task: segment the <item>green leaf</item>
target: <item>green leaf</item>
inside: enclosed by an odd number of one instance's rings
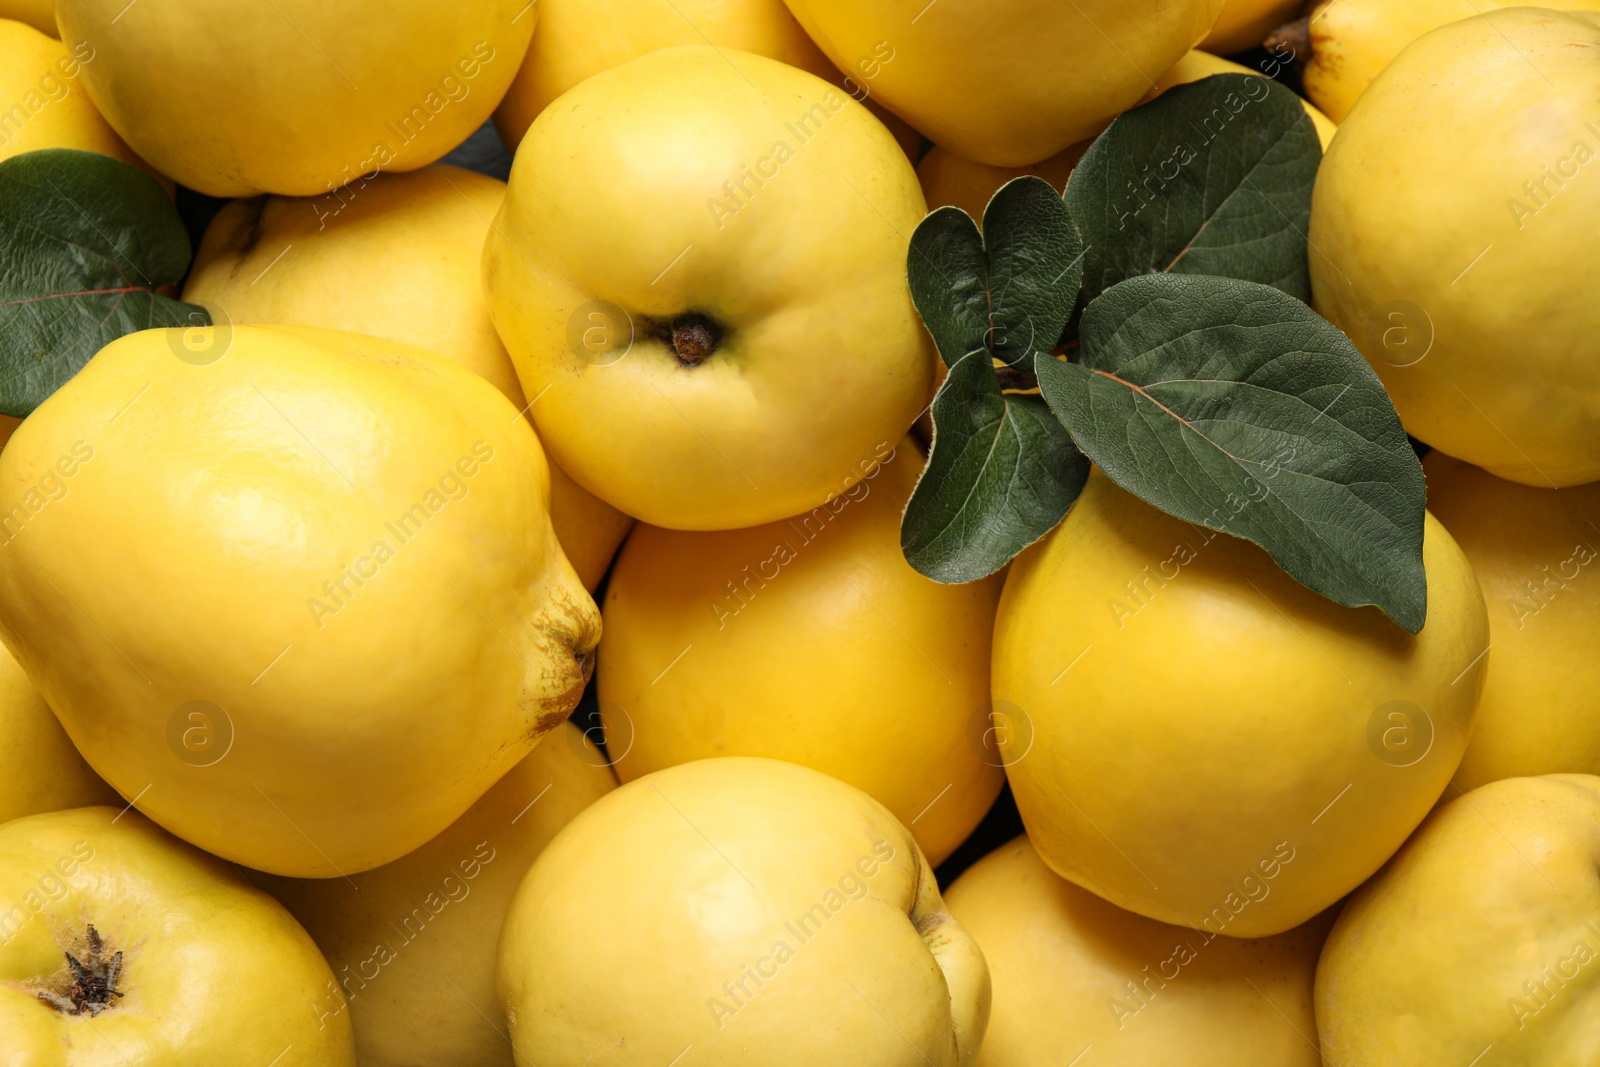
[[[157,294],[154,289],[180,281],[190,261],[189,237],[165,192],[151,175],[129,164],[95,153],[62,148],[22,154],[0,163],[0,413],[23,418],[78,371],[100,348],[124,334],[148,328],[210,324],[205,309]]]
[[[963,210],[947,206],[930,213],[917,227],[911,239],[907,263],[908,280],[914,303],[948,368],[969,351],[986,346],[988,331],[988,272],[982,237],[975,222]]]
[[[1306,238],[1312,190],[1321,157],[1320,141],[1299,97],[1269,79],[1245,74],[1222,74],[1172,88],[1149,103],[1119,116],[1086,152],[1069,180],[1064,199],[1085,241],[1085,300],[1126,279],[1157,272],[1226,276],[1271,285],[1305,301],[1311,300]]]
[[[1057,524],[1081,490],[1088,473],[1088,463],[1040,397],[1002,393],[988,350],[977,348],[956,361],[932,406],[935,431],[931,456],[906,509],[902,527],[902,548],[909,563],[924,575],[943,583],[969,582],[990,575]]]
[[[915,303],[948,367],[981,346],[1008,365],[1029,368],[1036,352],[1047,352],[1055,345],[1075,305],[1082,275],[1082,241],[1065,206],[1048,182],[1029,176],[1011,180],[993,196],[985,211],[982,234],[968,214],[951,206],[938,209],[923,220],[913,235],[908,256],[908,278]]]
[[[1076,304],[1081,283],[1083,264],[1083,242],[1062,199],[1048,182],[1036,177],[1027,176],[1010,181],[997,192],[985,209],[983,228],[989,275],[991,336],[988,347],[993,355],[1008,365],[1031,369],[1034,353],[1050,351],[1056,344]]]
[[[1118,484],[1175,517],[1255,541],[1302,584],[1346,606],[1377,605],[1407,631],[1419,632],[1426,617],[1426,587],[1421,555],[1425,501],[1423,474],[1387,395],[1371,367],[1344,335],[1301,303],[1269,286],[1220,278],[1153,275],[1123,281],[1090,303],[1081,320],[1079,363],[1040,359],[1037,368],[1042,394],[1083,451]]]

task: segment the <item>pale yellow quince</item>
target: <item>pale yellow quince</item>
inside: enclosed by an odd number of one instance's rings
[[[1185,1067],[1318,1066],[1311,992],[1317,956],[1330,920],[1319,919],[1274,937],[1249,940],[1164,924],[1121,910],[1051,872],[1024,835],[995,850],[961,875],[945,894],[949,908],[982,948],[995,988],[994,1006],[978,1067],[1035,1067],[1042,1064],[1070,1064],[1075,1057],[1107,1067],[1146,1067],[1153,1064],[1181,1064]]]
[[[1600,267],[1591,238],[1600,218],[1600,16],[1518,7],[1452,23],[1414,40],[1375,80],[1340,128],[1318,174],[1310,219],[1311,277],[1316,308],[1349,335],[1379,373],[1409,434],[1450,455],[1524,484],[1555,488],[1600,480],[1600,362],[1593,342],[1600,325],[1600,307],[1589,296],[1600,287]]]
[[[306,932],[282,906],[244,880],[236,868],[175,839],[132,810],[90,807],[20,818],[0,827],[0,1053],[7,1064],[22,1067],[215,1067],[226,1064],[290,1067],[356,1067],[350,1027],[327,964]]]
[[[996,623],[993,682],[996,710],[1011,725],[1003,746],[1007,775],[1032,842],[1051,869],[1116,905],[1160,921],[1232,937],[1270,936],[1306,922],[1365,880],[1397,849],[1446,788],[1466,746],[1489,655],[1485,606],[1471,567],[1443,527],[1428,517],[1422,547],[1429,611],[1422,633],[1410,635],[1374,608],[1345,608],[1296,583],[1257,545],[1172,518],[1117,486],[1096,469],[1063,523],[1011,564]]]
[[[498,989],[518,1067],[660,1067],[688,1054],[705,1067],[813,1067],[818,1064],[860,1063],[883,1067],[970,1067],[978,1052],[990,1006],[988,973],[976,944],[943,906],[933,874],[909,833],[878,803],[850,786],[804,767],[763,759],[732,757],[683,764],[628,783],[581,812],[538,856],[510,906],[499,947]]]
[[[1555,490],[1518,485],[1435,451],[1426,458],[1429,506],[1467,555],[1484,591],[1493,650],[1472,738],[1454,780],[1458,789],[1471,790],[1496,779],[1562,772],[1600,773],[1600,658],[1591,653],[1600,624],[1600,483]]]
[[[715,756],[762,756],[800,763],[847,781],[877,799],[909,827],[932,864],[940,864],[973,831],[1004,783],[1000,757],[987,736],[990,645],[1001,577],[951,586],[927,579],[907,564],[900,545],[900,518],[925,462],[914,443],[906,438],[833,503],[778,523],[736,531],[682,532],[641,525],[630,537],[608,585],[598,679],[601,712],[620,776],[626,782],[668,766]]]
[[[493,386],[444,357],[386,340],[300,326],[145,330],[111,343],[29,417],[0,455],[0,621],[6,641],[92,767],[142,811],[182,838],[249,867],[308,878],[347,875],[394,860],[439,834],[568,715],[585,685],[600,618],[550,530],[546,465],[530,426]]]
[[[887,129],[839,89],[794,67],[728,48],[662,49],[591,77],[543,110],[519,149],[505,201],[484,250],[484,268],[491,313],[513,359],[543,443],[577,482],[622,511],[656,525],[681,529],[734,529],[769,522],[816,507],[856,482],[881,445],[897,442],[930,400],[936,356],[910,299],[905,263],[911,234],[926,212],[914,172]]]
[[[848,72],[880,56],[880,69],[871,84],[875,98],[941,146],[965,158],[995,166],[1018,167],[1047,158],[1088,137],[1140,99],[1158,76],[1209,34],[1225,0],[1085,0],[1064,4],[1049,0],[942,0],[930,4],[900,0],[785,0],[797,19],[837,67]],[[893,61],[881,61],[892,50]]]
[[[1600,1039],[1600,890],[1600,777],[1566,774],[1500,780],[1453,799],[1430,816],[1394,858],[1348,900],[1327,941],[1316,974],[1316,1017],[1327,1067],[1433,1067],[1448,1063],[1552,1067],[1593,1063]]]
[[[185,186],[219,197],[268,193],[316,195],[382,171],[406,171],[431,163],[463,141],[487,119],[522,63],[539,9],[525,0],[484,0],[466,5],[439,0],[398,0],[361,13],[319,0],[56,0],[56,14],[63,40],[92,47],[96,59],[83,67],[86,89],[112,127],[150,163]]]
[[[1321,0],[1308,19],[1310,53],[1305,59],[1303,83],[1306,94],[1333,120],[1341,123],[1369,84],[1408,44],[1430,31],[1453,22],[1512,7],[1533,7],[1562,11],[1593,10],[1595,0],[1543,0],[1535,4],[1510,0],[1409,0],[1403,4],[1387,0]]]

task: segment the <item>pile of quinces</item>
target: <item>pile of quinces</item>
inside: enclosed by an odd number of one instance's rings
[[[0,1062],[15,1067],[524,1067],[1219,1065],[1600,1065],[1600,162],[1600,16],[1569,0],[1528,8],[1493,0],[517,0],[393,0],[0,0],[0,538]],[[1146,335],[1223,258],[1265,265],[1287,233],[1294,262],[1211,288],[1311,337],[1240,370],[1261,322],[1241,313],[1203,334],[1208,374],[1137,373],[1193,339]],[[1076,283],[1099,242],[1174,231],[1172,261],[1131,271],[1145,317],[1111,318],[1116,290]],[[1221,492],[1184,464],[1199,455],[1252,468],[1263,492],[1207,519],[1171,502]],[[1164,118],[1169,143],[1228,147],[1143,160],[1120,134],[1226,90],[1216,127]],[[1050,234],[1074,283],[1053,313],[1019,266]],[[1306,406],[1268,426],[1281,459],[1258,464],[1236,420],[1291,395]],[[1188,222],[1174,189],[1201,189],[1228,152],[1243,176]],[[1303,215],[1242,197],[1288,186],[1288,143],[1305,163]],[[1292,100],[1281,136],[1230,139],[1271,99]],[[972,234],[978,265],[932,248],[933,222]],[[1088,172],[1149,174],[1097,193]],[[970,360],[947,325],[971,312]],[[1301,506],[1335,481],[1343,504]],[[1066,367],[1090,384],[1063,402]],[[1369,583],[1346,594],[1333,563]]]

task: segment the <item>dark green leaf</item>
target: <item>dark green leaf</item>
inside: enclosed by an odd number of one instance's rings
[[[1049,183],[1033,176],[1011,180],[996,193],[985,209],[983,228],[989,275],[991,332],[989,346],[991,353],[1008,365],[1030,369],[1035,352],[1049,352],[1057,342],[1077,302],[1083,270],[1083,243],[1063,202]]]
[[[986,345],[988,330],[988,273],[982,238],[976,223],[961,209],[946,206],[931,213],[918,225],[911,239],[907,265],[909,285],[914,302],[946,365],[950,366],[965,353]]]
[[[982,235],[969,215],[950,206],[931,213],[914,232],[908,259],[908,276],[913,298],[947,366],[981,346],[1009,365],[1030,368],[1034,354],[1054,347],[1075,305],[1082,274],[1082,242],[1061,199],[1047,182],[1035,177],[1021,177],[1006,184],[992,198],[985,211]]]
[[[902,548],[912,566],[935,581],[955,583],[972,581],[991,574],[1058,523],[1080,491],[1088,474],[1088,463],[1040,397],[1002,393],[987,350],[979,348],[956,361],[932,406],[935,434],[931,457],[908,505],[902,525]]]
[[[1303,300],[1310,301],[1306,235],[1312,189],[1321,157],[1320,142],[1299,98],[1269,79],[1243,74],[1222,74],[1170,89],[1151,102],[1119,116],[1085,153],[1068,183],[1064,199],[1088,247],[1085,256],[1086,301],[1123,279],[1154,272],[1217,275],[1269,284]]]
[[[153,327],[208,325],[210,320],[204,309],[157,294],[154,289],[180,281],[190,260],[190,242],[176,212],[156,179],[140,169],[103,155],[62,148],[23,154],[0,163],[0,413],[23,418],[79,370],[101,347],[124,334]]]
[[[1037,366],[1042,393],[1081,449],[1117,483],[1160,509],[1188,521],[1249,539],[1264,547],[1287,572],[1311,589],[1347,606],[1377,605],[1401,626],[1416,633],[1426,620],[1426,588],[1421,555],[1425,500],[1423,474],[1387,395],[1371,367],[1342,334],[1300,302],[1268,286],[1220,278],[1146,275],[1120,283],[1091,303],[1083,314],[1077,364],[1042,358]]]

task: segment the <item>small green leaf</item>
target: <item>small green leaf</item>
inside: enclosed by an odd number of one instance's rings
[[[1030,368],[1034,354],[1054,348],[1076,303],[1082,275],[1082,241],[1063,202],[1048,182],[1029,176],[1011,180],[996,193],[985,210],[982,234],[969,216],[954,207],[941,208],[925,218],[914,233],[908,258],[908,276],[913,298],[948,367],[976,348],[984,347],[1008,365]]]
[[[1077,302],[1083,270],[1083,242],[1061,197],[1043,179],[1027,176],[1010,181],[997,192],[986,207],[983,228],[989,272],[992,330],[988,347],[994,356],[1009,365],[1031,370],[1034,353],[1048,352],[1055,346]]]
[[[103,346],[125,334],[148,328],[210,324],[205,309],[157,294],[154,289],[180,281],[190,261],[190,241],[175,210],[157,181],[141,169],[100,154],[66,149],[50,149],[20,155],[0,163],[0,413],[23,418],[78,371]]]
[[[1178,518],[1249,539],[1265,548],[1288,573],[1308,587],[1346,606],[1377,605],[1407,631],[1419,632],[1426,617],[1426,585],[1421,555],[1425,501],[1424,477],[1388,396],[1370,366],[1344,335],[1300,302],[1268,286],[1214,277],[1154,275],[1123,281],[1092,302],[1083,314],[1078,364],[1043,358],[1036,365],[1042,393],[1080,448],[1118,484]]]
[[[988,272],[983,242],[976,223],[961,209],[945,206],[927,215],[917,227],[911,239],[907,262],[908,280],[913,300],[947,367],[969,351],[986,345],[988,330]]]
[[[1149,103],[1120,115],[1086,152],[1069,180],[1064,199],[1086,243],[1085,266],[1086,301],[1123,279],[1156,272],[1215,275],[1269,284],[1307,302],[1311,298],[1306,238],[1312,190],[1321,157],[1320,141],[1299,97],[1269,79],[1245,74],[1222,74],[1172,88]]]
[[[993,573],[1058,523],[1084,486],[1089,464],[1039,396],[1002,393],[988,350],[978,348],[956,361],[932,406],[935,431],[931,456],[907,507],[902,526],[902,549],[911,565],[926,576],[943,583],[970,582]]]

